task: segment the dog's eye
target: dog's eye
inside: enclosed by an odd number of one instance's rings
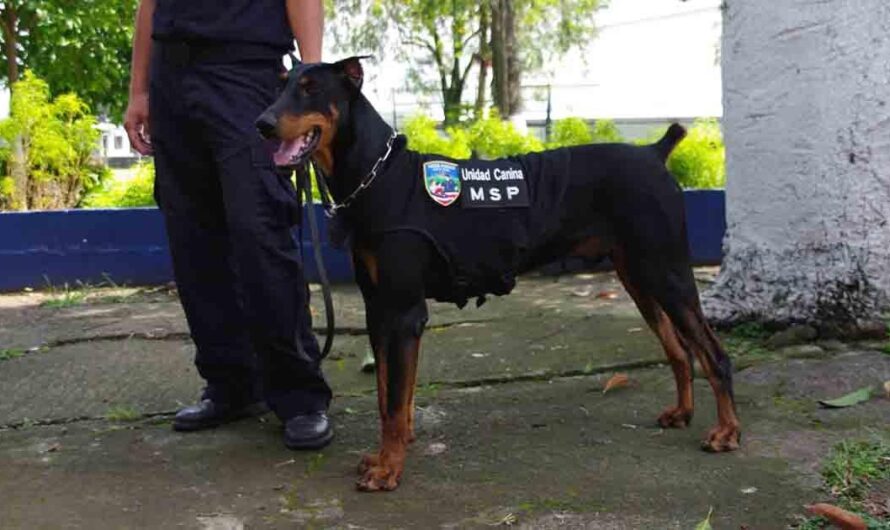
[[[313,80],[307,78],[303,78],[300,82],[300,90],[302,95],[307,96],[318,93],[318,88],[317,83]]]

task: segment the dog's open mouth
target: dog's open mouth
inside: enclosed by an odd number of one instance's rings
[[[321,137],[321,130],[318,126],[314,127],[306,134],[291,140],[283,140],[280,145],[279,149],[275,152],[273,156],[275,164],[280,167],[294,167],[302,165],[317,148]]]

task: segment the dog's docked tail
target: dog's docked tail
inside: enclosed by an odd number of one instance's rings
[[[687,134],[686,129],[678,123],[672,123],[662,138],[652,145],[658,153],[662,161],[666,161],[670,154],[676,146]]]

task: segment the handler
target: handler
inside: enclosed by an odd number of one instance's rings
[[[305,62],[320,62],[323,24],[322,0],[140,0],[136,22],[129,103],[124,124],[134,149],[144,155],[153,154],[156,168],[155,197],[164,215],[178,290],[196,348],[196,368],[207,383],[200,403],[177,412],[172,427],[183,432],[204,429],[265,411],[266,403],[285,424],[285,445],[294,449],[314,449],[327,445],[334,436],[326,414],[332,393],[320,369],[320,350],[311,329],[308,294],[292,229],[299,219],[299,207],[292,184],[275,172],[272,155],[276,146],[262,140],[254,128],[254,120],[274,100],[281,84],[282,56],[292,50],[295,36]]]

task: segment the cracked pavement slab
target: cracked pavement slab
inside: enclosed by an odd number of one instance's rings
[[[392,494],[362,494],[354,491],[355,468],[361,454],[374,448],[378,435],[374,376],[358,371],[368,338],[350,331],[338,337],[325,369],[338,396],[331,413],[338,433],[333,445],[318,453],[290,452],[282,446],[280,423],[270,415],[199,433],[174,433],[167,415],[196,398],[201,383],[191,363],[192,350],[174,297],[136,294],[119,303],[88,303],[60,308],[40,307],[39,295],[0,296],[0,349],[15,345],[52,345],[0,363],[0,492],[1,528],[488,528],[510,524],[522,528],[692,529],[713,508],[713,528],[786,528],[802,510],[801,505],[826,498],[818,489],[820,460],[838,440],[873,436],[890,441],[890,400],[876,397],[854,409],[820,410],[815,401],[890,377],[890,354],[839,347],[814,359],[758,359],[736,375],[736,394],[744,426],[743,449],[733,454],[711,455],[698,450],[699,439],[716,419],[712,394],[705,380],[696,380],[697,413],[690,429],[665,431],[653,426],[659,411],[674,400],[674,381],[660,348],[611,274],[525,279],[512,296],[494,300],[479,310],[432,306],[433,324],[424,339],[417,403],[418,440],[412,447],[401,488]],[[343,329],[361,325],[361,300],[354,288],[340,287],[337,296]],[[629,374],[631,385],[602,394],[605,381],[618,370]],[[152,328],[165,332],[146,338]]]

